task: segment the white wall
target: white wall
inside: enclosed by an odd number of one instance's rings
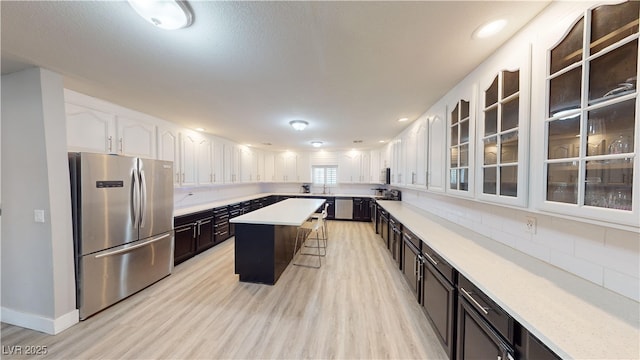
[[[1,246],[1,290],[2,321],[52,334],[60,332],[78,321],[75,299],[74,263],[69,186],[62,77],[45,69],[33,68],[20,72],[2,76],[2,194],[3,206]],[[45,210],[45,223],[34,222],[34,209]]]

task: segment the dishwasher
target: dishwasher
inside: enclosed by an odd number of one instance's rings
[[[340,219],[353,220],[353,202],[352,198],[335,198],[335,218]]]

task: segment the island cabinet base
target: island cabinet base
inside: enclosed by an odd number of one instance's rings
[[[243,282],[260,283],[274,285],[293,257],[297,227],[293,226],[260,224],[237,223],[235,231],[235,273],[239,275],[239,280]]]

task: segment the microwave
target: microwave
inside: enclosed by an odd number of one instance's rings
[[[379,180],[381,184],[390,184],[391,182],[391,173],[390,168],[384,168],[381,170],[380,179],[381,180]]]

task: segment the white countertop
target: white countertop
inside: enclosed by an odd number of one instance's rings
[[[231,198],[218,201],[183,207],[176,206],[174,209],[174,216],[181,216],[202,211],[209,210],[214,208],[242,202],[273,195],[288,196],[319,197],[350,197],[373,198],[380,198],[380,196],[361,194],[335,194],[299,193],[261,193],[242,197]]]
[[[266,207],[261,208],[243,215],[228,220],[232,223],[263,224],[274,225],[300,226],[320,207],[327,201],[324,199],[314,199],[290,198]]]
[[[558,355],[567,359],[640,359],[640,304],[606,289],[451,222],[399,201],[377,201],[381,206],[438,253],[461,273],[470,280],[520,323]]]

